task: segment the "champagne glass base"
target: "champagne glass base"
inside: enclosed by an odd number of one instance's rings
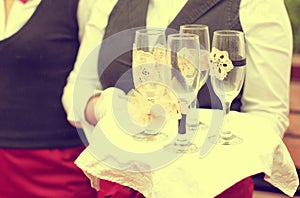
[[[167,152],[178,153],[189,153],[191,154],[196,152],[200,150],[199,149],[196,145],[192,143],[187,140],[180,140],[178,139],[174,142],[164,147],[166,148],[164,148]]]
[[[162,133],[158,132],[160,133],[156,133],[154,134],[148,133],[144,131],[144,132],[139,133],[133,136],[134,139],[138,141],[148,142],[152,142],[163,141],[167,139],[169,137],[166,134]]]
[[[198,124],[198,130],[203,131],[208,130],[209,126],[206,124],[200,121]]]
[[[199,130],[204,130],[208,129],[208,127],[205,123],[201,122],[197,122],[199,123],[193,124],[187,123],[187,128],[189,131],[193,131],[195,132]]]
[[[221,145],[237,145],[242,143],[243,141],[243,139],[233,134],[232,134],[229,136],[228,136],[221,134],[220,137],[214,136],[209,137],[209,140],[216,144]]]

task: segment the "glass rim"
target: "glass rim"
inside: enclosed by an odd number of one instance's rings
[[[168,36],[168,40],[169,38],[176,39],[187,39],[187,40],[192,38],[193,39],[199,39],[199,36],[197,34],[187,33],[176,33],[172,34],[169,34]]]
[[[204,24],[184,24],[180,26],[180,28],[189,29],[189,30],[199,28],[204,29],[208,29],[208,26]]]
[[[151,34],[153,35],[165,33],[164,29],[158,28],[146,28],[142,29],[136,30],[136,34],[146,35],[147,33],[147,35]]]
[[[215,32],[214,30],[214,35],[230,36],[235,36],[240,35],[240,36],[244,35],[244,32],[237,30],[216,30]]]

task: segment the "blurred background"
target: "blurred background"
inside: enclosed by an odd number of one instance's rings
[[[291,21],[293,30],[294,40],[294,53],[300,53],[300,0],[285,0],[286,5]]]
[[[296,167],[299,178],[300,178],[300,121],[299,123],[300,117],[300,0],[284,0],[290,18],[293,31],[293,42],[294,46],[293,51],[294,53],[292,61],[291,77],[290,86],[290,114],[289,112],[290,125],[283,138],[283,140],[289,151]],[[285,195],[275,187],[264,181],[264,174],[259,174],[252,177],[255,185],[255,190],[253,198],[289,198]],[[300,186],[295,194],[294,198],[300,198]]]

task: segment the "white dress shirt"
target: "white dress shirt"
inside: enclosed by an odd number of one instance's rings
[[[241,0],[239,15],[242,27],[246,37],[247,67],[247,71],[243,94],[241,111],[247,113],[260,115],[269,118],[274,125],[275,131],[273,131],[282,137],[289,124],[288,116],[289,108],[289,92],[290,70],[292,51],[292,34],[290,22],[285,7],[283,0],[267,0],[263,1],[255,0]],[[118,0],[99,0],[96,3],[86,28],[86,38],[84,38],[74,69],[71,73],[64,91],[63,103],[68,115],[68,119],[74,121],[81,120],[82,124],[90,128],[94,128],[84,121],[84,111],[86,103],[91,96],[95,93],[94,83],[98,81],[96,62],[98,60],[94,60],[95,68],[88,69],[83,77],[87,86],[82,95],[81,104],[75,106],[76,115],[74,116],[72,105],[73,99],[73,90],[79,68],[89,53],[93,50],[100,44],[103,37],[110,13]],[[150,0],[147,15],[147,27],[159,27],[166,28],[185,4],[188,0],[168,0],[164,1],[156,0]]]
[[[35,11],[42,0],[29,0],[25,3],[24,3],[20,0],[14,0],[13,4],[11,8],[9,16],[7,22],[4,21],[6,21],[5,10],[5,0],[0,0],[0,40],[3,40],[11,36],[21,29],[31,17],[32,15]],[[83,37],[85,23],[86,23],[88,19],[95,0],[89,0],[81,1],[79,0],[78,10],[77,13],[79,29],[79,38],[81,41],[82,35]]]

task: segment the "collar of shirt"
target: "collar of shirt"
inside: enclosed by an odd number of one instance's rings
[[[4,1],[0,0],[0,40],[2,40],[11,36],[21,29],[23,26],[30,18],[42,0],[16,0],[13,5],[10,12],[9,20],[5,23],[5,17],[6,19],[5,12],[5,8]]]
[[[150,0],[149,3],[147,15],[147,21],[146,23],[148,27],[155,27],[166,28],[174,19],[187,2],[189,0],[163,0],[165,1],[157,0]]]

